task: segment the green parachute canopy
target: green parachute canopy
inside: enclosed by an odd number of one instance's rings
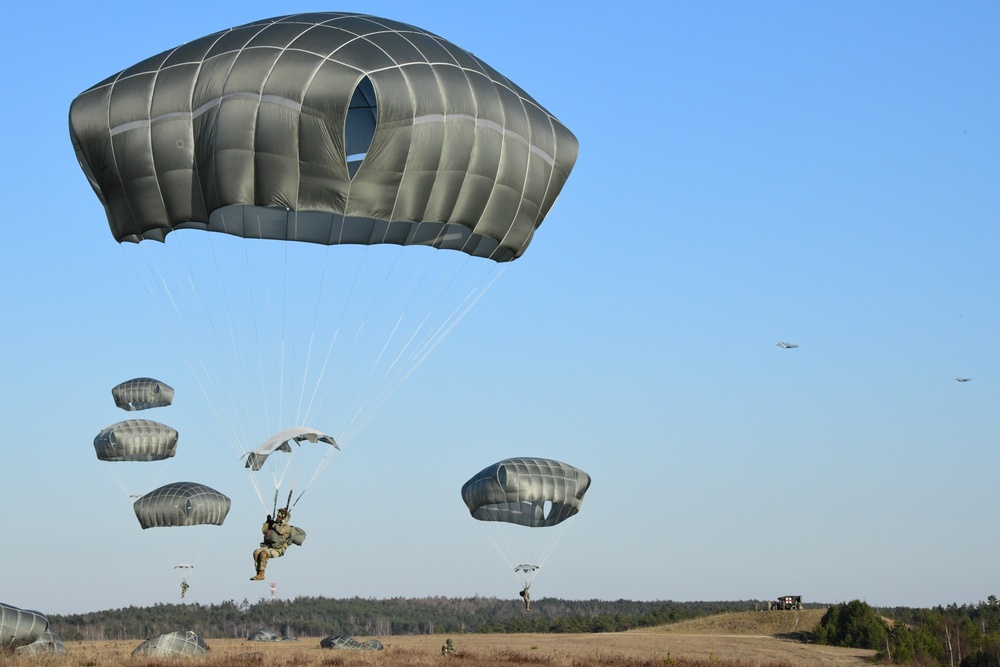
[[[34,656],[49,654],[63,654],[67,653],[64,641],[61,637],[47,630],[32,643],[20,646],[15,650],[16,654]]]
[[[72,102],[69,116],[70,134],[80,165],[105,208],[112,233],[117,241],[163,240],[173,229],[196,228],[240,236],[327,244],[369,244],[428,245],[504,262],[520,257],[560,192],[578,156],[577,138],[521,88],[474,55],[429,32],[397,21],[350,13],[310,13],[265,19],[202,37],[133,65],[84,91]]]
[[[28,645],[39,639],[48,629],[48,619],[39,612],[23,609],[0,602],[0,649]]]
[[[222,525],[230,508],[231,500],[223,494],[205,485],[191,482],[175,482],[151,491],[134,502],[133,507],[142,528],[191,526],[205,524]]]
[[[112,388],[112,395],[118,408],[128,411],[136,411],[159,407],[171,406],[174,395],[174,389],[168,385],[152,378],[141,377],[128,380]]]
[[[566,463],[543,458],[517,457],[503,460],[480,471],[462,486],[462,496],[473,517],[482,521],[497,521],[532,527],[548,527],[557,525],[579,512],[583,498],[592,480],[587,473]]]
[[[362,650],[377,651],[384,650],[384,646],[379,640],[373,639],[367,640],[363,642],[359,642],[352,637],[339,635],[325,637],[320,643],[320,647],[325,649],[342,650],[353,650],[358,651]]]
[[[154,421],[142,419],[123,420],[105,428],[95,437],[94,442],[97,458],[103,461],[157,461],[173,457],[176,453],[179,433],[171,427]]]
[[[141,656],[171,657],[184,656],[200,656],[205,654],[207,650],[207,645],[202,637],[191,631],[177,631],[159,635],[143,642],[134,649],[131,655],[134,657]]]

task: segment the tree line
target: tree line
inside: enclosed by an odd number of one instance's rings
[[[973,604],[939,606],[927,609],[903,607],[876,609],[859,600],[830,606],[813,633],[815,641],[826,644],[877,650],[876,660],[888,664],[901,664],[931,667],[1000,667],[1000,600],[991,594],[986,601]]]
[[[341,635],[362,637],[446,633],[571,633],[612,632],[660,625],[709,615],[755,608],[756,601],[720,601],[711,602],[568,600],[542,598],[535,601],[531,614],[525,614],[520,601],[477,596],[469,598],[428,597],[387,599],[299,597],[292,600],[260,601],[256,603],[228,601],[217,604],[158,604],[151,607],[131,607],[72,615],[48,615],[51,630],[66,640],[138,640],[181,629],[191,629],[206,638],[244,638],[261,629],[289,638]]]

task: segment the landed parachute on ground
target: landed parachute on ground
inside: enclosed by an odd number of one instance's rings
[[[0,649],[28,645],[39,639],[48,629],[48,618],[36,611],[21,609],[11,605],[0,603]]]
[[[141,377],[128,380],[112,388],[112,395],[118,408],[128,411],[136,411],[159,407],[171,406],[174,395],[174,389],[168,385],[152,378]]]
[[[94,439],[94,445],[98,459],[105,461],[157,461],[173,457],[176,453],[179,433],[171,427],[154,421],[142,419],[131,419],[119,422],[103,429]]]
[[[63,654],[68,653],[64,642],[61,637],[47,630],[36,640],[29,644],[17,647],[15,654],[35,656],[47,654]]]
[[[463,485],[462,496],[473,517],[482,521],[499,521],[531,527],[553,527],[578,513],[584,496],[592,480],[587,473],[570,465],[549,459],[520,457],[503,460],[482,470]]]
[[[320,643],[320,648],[339,650],[383,650],[384,646],[380,641],[373,639],[360,642],[351,637],[338,635],[323,638]]]
[[[230,509],[231,501],[227,496],[205,485],[191,482],[175,482],[151,491],[134,502],[133,508],[142,528],[191,526],[205,524],[222,525]]]
[[[141,656],[173,657],[178,656],[197,656],[204,655],[208,649],[204,639],[192,631],[176,631],[169,633],[165,633],[144,641],[134,649],[131,655],[134,657]]]
[[[259,641],[263,642],[282,641],[282,636],[264,629],[259,629],[248,636],[248,641]]]

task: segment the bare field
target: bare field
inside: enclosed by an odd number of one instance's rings
[[[792,634],[811,631],[820,621],[827,609],[823,608],[794,611],[778,611],[762,612],[750,611],[719,614],[657,627],[646,631],[678,634],[741,635],[766,635],[771,636]]]
[[[639,631],[595,634],[471,634],[376,637],[386,646],[382,652],[321,650],[319,637],[280,642],[252,642],[241,639],[208,639],[209,656],[184,660],[212,667],[235,667],[261,665],[284,667],[330,666],[339,667],[403,667],[438,666],[455,661],[455,667],[500,667],[512,665],[531,665],[559,667],[637,667],[671,665],[682,667],[770,667],[863,667],[874,651],[823,646],[780,638],[779,636],[813,628],[823,610],[796,612],[752,612],[723,615]],[[0,665],[78,665],[85,667],[128,664],[145,667],[177,663],[173,660],[129,657],[140,641],[107,641],[67,642],[68,655],[32,659],[0,658]],[[441,647],[449,636],[461,654],[457,657],[441,656]],[[371,638],[356,636],[360,642]]]

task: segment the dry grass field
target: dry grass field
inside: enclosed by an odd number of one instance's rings
[[[542,634],[474,634],[377,637],[386,647],[379,652],[321,650],[319,637],[280,642],[252,642],[245,640],[206,640],[210,650],[206,657],[178,659],[206,667],[323,667],[439,667],[450,664],[454,667],[661,667],[665,666],[688,667],[859,667],[867,665],[873,651],[819,646],[781,637],[814,627],[823,610],[809,610],[800,612],[751,612],[728,614],[655,628],[621,633],[564,635]],[[103,641],[95,642],[67,642],[68,655],[33,658],[0,657],[0,666],[29,665],[36,667],[93,667],[128,664],[134,667],[163,667],[177,664],[177,659],[129,657],[140,641]],[[460,653],[457,657],[441,656],[441,647],[449,636]],[[359,642],[370,638],[358,636]]]

